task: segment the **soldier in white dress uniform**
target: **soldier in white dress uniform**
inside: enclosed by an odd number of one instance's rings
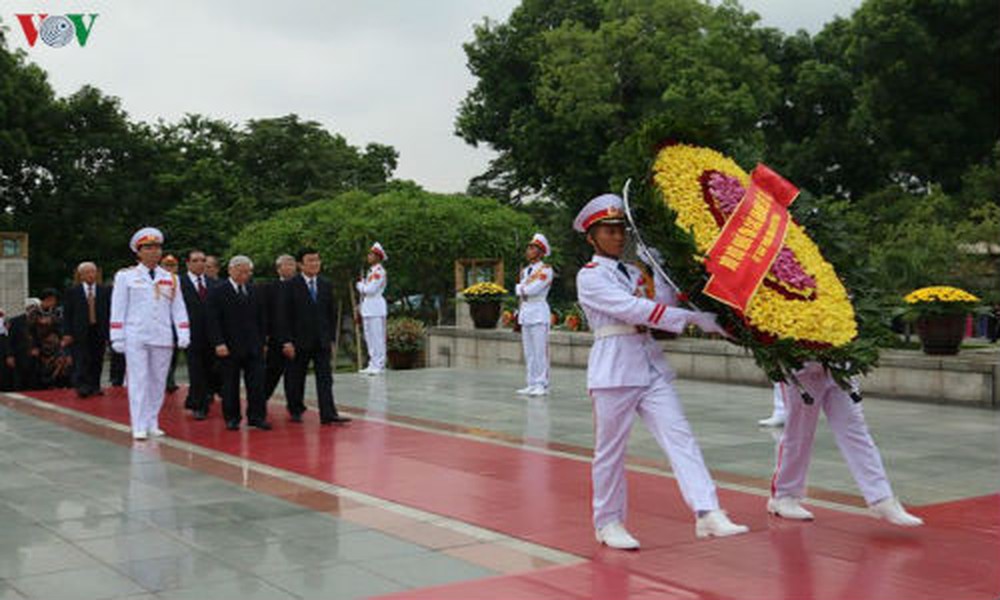
[[[387,273],[382,263],[388,258],[380,242],[374,242],[367,255],[367,261],[370,267],[364,279],[356,283],[356,288],[361,297],[360,312],[363,322],[365,341],[368,349],[369,359],[367,367],[359,372],[370,375],[376,375],[384,372],[386,361],[386,327],[387,305],[383,296],[387,283]]]
[[[188,318],[177,277],[158,265],[162,254],[163,234],[157,229],[149,227],[138,230],[131,238],[130,248],[137,255],[139,265],[119,271],[115,277],[111,303],[110,338],[114,351],[126,354],[128,393],[132,434],[134,439],[143,440],[151,436],[165,435],[159,426],[158,417],[163,403],[166,380],[174,347],[174,331],[177,336],[177,346],[183,349],[189,345],[190,337]]]
[[[813,520],[813,514],[801,505],[806,489],[807,473],[812,454],[814,438],[820,412],[824,412],[837,444],[873,515],[896,525],[910,527],[922,525],[922,519],[908,513],[894,496],[877,447],[868,430],[860,402],[854,402],[850,394],[839,386],[820,363],[810,362],[795,374],[799,382],[814,400],[809,406],[803,402],[801,391],[794,385],[781,384],[784,394],[786,421],[777,453],[777,464],[773,478],[767,508],[770,514],[792,520]],[[857,380],[852,379],[853,392],[858,393]]]
[[[672,384],[675,374],[647,328],[681,332],[691,323],[706,332],[725,334],[711,313],[695,312],[675,307],[675,293],[656,277],[653,298],[647,297],[647,285],[638,267],[620,262],[626,241],[622,199],[609,193],[591,200],[576,217],[573,228],[584,234],[595,251],[594,258],[577,273],[577,296],[595,336],[589,357],[587,383],[595,415],[595,448],[592,468],[593,488],[593,517],[597,540],[616,549],[637,549],[640,543],[625,529],[627,497],[625,474],[626,447],[634,416],[638,413],[669,459],[685,502],[696,515],[696,537],[725,536],[747,533],[748,527],[734,524],[719,506],[716,490]]]
[[[521,326],[522,341],[527,373],[527,386],[516,393],[532,396],[540,396],[548,394],[549,372],[548,342],[550,323],[550,309],[546,299],[554,277],[554,272],[551,266],[541,261],[551,253],[548,241],[542,233],[535,233],[527,247],[525,256],[530,263],[521,271],[519,282],[515,287],[515,293],[519,299],[518,322]]]

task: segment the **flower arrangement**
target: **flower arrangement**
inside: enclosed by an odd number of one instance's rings
[[[510,310],[504,310],[501,315],[501,323],[503,327],[508,328],[512,328],[516,322],[516,316],[514,312]]]
[[[949,286],[933,286],[918,289],[908,294],[903,298],[906,305],[905,316],[911,319],[916,319],[940,315],[962,315],[974,312],[980,306],[980,298],[962,289]]]
[[[736,343],[748,348],[772,380],[780,381],[807,361],[821,362],[842,384],[851,375],[866,372],[876,363],[878,354],[875,344],[859,339],[855,312],[846,288],[805,231],[793,219],[789,222],[785,242],[760,286],[743,312],[703,295],[702,290],[707,280],[704,261],[720,232],[743,198],[751,177],[735,161],[711,149],[675,143],[662,148],[655,157],[652,167],[652,186],[643,197],[647,213],[642,220],[643,233],[648,242],[665,252],[673,278],[700,309],[716,312]]]
[[[423,323],[416,319],[408,317],[394,317],[389,319],[386,325],[387,349],[391,351],[402,352],[418,352],[423,346],[426,333],[426,329]]]
[[[578,315],[574,314],[570,314],[565,317],[563,324],[566,329],[570,331],[578,331],[581,329],[582,323],[581,319]]]
[[[497,284],[492,282],[479,282],[468,287],[461,292],[467,302],[472,303],[495,302],[499,302],[508,294],[508,290]]]

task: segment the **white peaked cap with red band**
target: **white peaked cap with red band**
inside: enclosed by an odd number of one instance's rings
[[[591,227],[598,223],[624,223],[624,202],[618,195],[608,193],[596,197],[589,201],[578,214],[575,219],[573,225],[574,230],[584,234]]]
[[[133,253],[137,253],[140,246],[147,244],[157,244],[162,245],[164,241],[164,235],[159,229],[152,227],[145,227],[135,232],[131,238],[129,246]]]
[[[375,242],[370,248],[370,252],[374,253],[380,256],[381,260],[383,261],[387,260],[387,256],[383,248],[379,242]]]
[[[548,257],[551,253],[551,248],[546,237],[541,233],[535,233],[529,243],[538,246],[543,252],[543,257]]]

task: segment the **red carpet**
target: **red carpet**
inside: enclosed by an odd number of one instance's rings
[[[192,420],[175,397],[167,400],[160,425],[172,437],[445,516],[591,559],[587,563],[398,594],[397,598],[707,598],[996,599],[1000,589],[1000,494],[914,509],[929,525],[911,531],[861,516],[814,507],[816,523],[794,523],[766,517],[763,497],[720,489],[720,500],[736,521],[752,527],[749,535],[720,540],[696,541],[692,516],[684,506],[673,479],[630,471],[630,529],[641,541],[644,549],[635,553],[612,552],[595,545],[590,519],[589,463],[446,435],[358,419],[347,427],[319,427],[316,412],[307,412],[305,424],[291,424],[278,406],[270,408],[274,431],[226,431],[217,412],[205,423]],[[105,397],[80,400],[69,390],[31,393],[40,400],[127,424],[127,401],[122,390],[111,390]]]

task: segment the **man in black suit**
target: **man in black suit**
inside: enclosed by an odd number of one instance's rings
[[[77,273],[80,283],[70,288],[65,294],[62,324],[63,332],[62,347],[69,347],[73,362],[72,383],[80,399],[93,395],[103,395],[100,383],[104,357],[108,340],[110,307],[110,290],[97,282],[98,269],[94,263],[88,261],[80,264],[77,268]]]
[[[266,402],[263,389],[263,355],[265,347],[265,322],[264,307],[258,293],[249,282],[254,267],[248,257],[239,255],[230,259],[228,267],[229,279],[213,288],[209,295],[207,320],[209,340],[220,363],[223,376],[223,413],[227,429],[238,430],[241,422],[240,387],[240,373],[242,372],[247,394],[247,419],[250,426],[269,431],[271,426],[266,419]]]
[[[263,297],[266,317],[268,347],[266,355],[265,374],[265,398],[269,401],[285,371],[287,361],[282,351],[282,345],[277,332],[279,302],[284,284],[295,276],[297,271],[295,258],[287,254],[283,254],[276,259],[275,264],[278,280],[258,287]]]
[[[41,309],[41,301],[37,298],[27,298],[25,304],[25,312],[10,319],[8,326],[7,352],[5,362],[12,379],[11,389],[16,390],[36,390],[38,385],[37,369],[37,350],[30,334],[31,324]]]
[[[319,276],[321,261],[318,251],[309,247],[299,251],[296,257],[300,274],[283,284],[279,312],[278,333],[283,353],[289,361],[285,374],[285,391],[288,411],[293,422],[301,422],[305,410],[304,395],[306,373],[310,362],[314,366],[321,424],[344,423],[351,420],[339,415],[333,397],[333,380],[331,368],[331,344],[334,338],[337,321],[332,286],[328,280]]]
[[[195,420],[203,420],[207,417],[213,394],[217,386],[213,386],[213,379],[216,372],[215,351],[209,339],[206,316],[209,293],[217,285],[217,280],[208,278],[205,272],[206,266],[206,256],[202,251],[194,249],[189,251],[186,263],[187,272],[180,280],[182,293],[189,318],[191,341],[186,351],[189,381],[189,386],[184,407],[193,411]]]

